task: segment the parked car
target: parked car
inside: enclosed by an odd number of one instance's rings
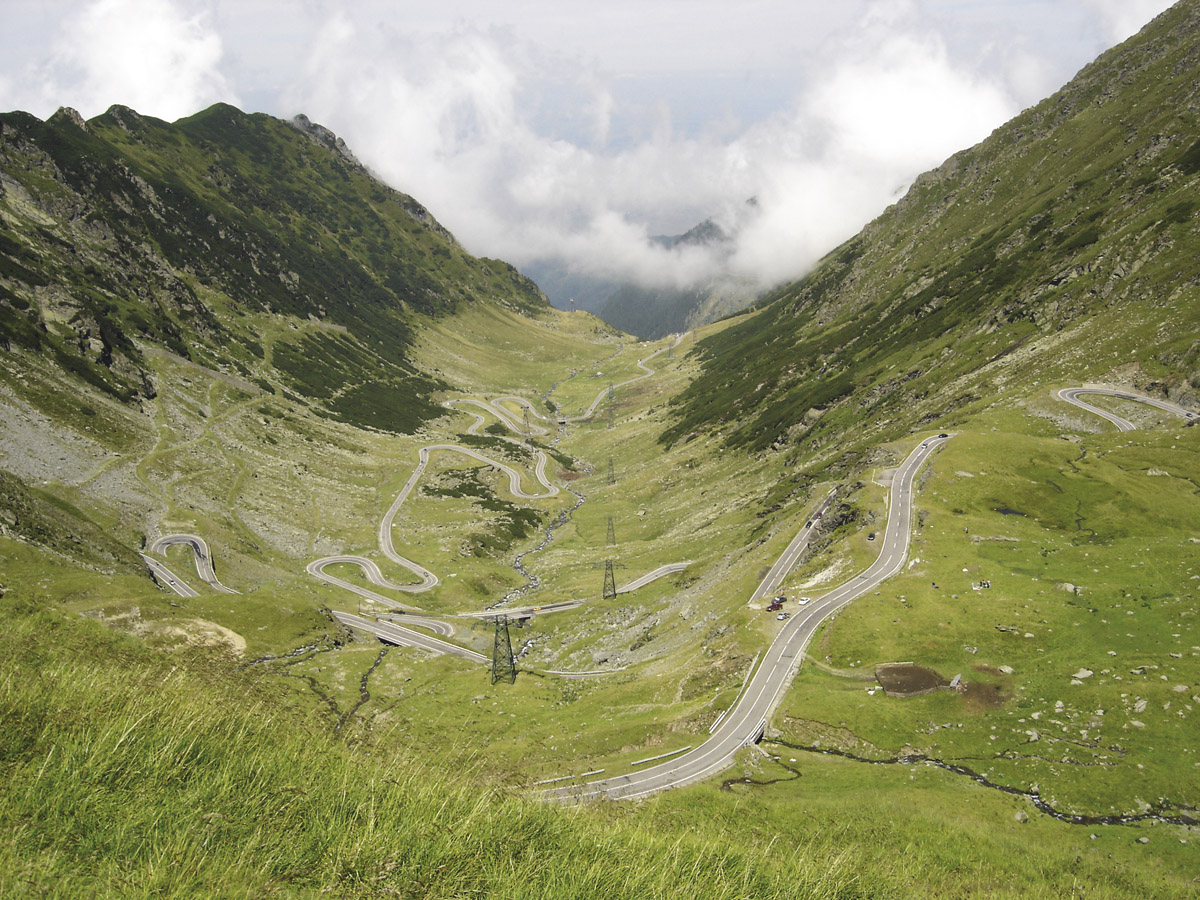
[[[780,612],[776,618],[781,621],[785,620],[789,618],[790,614],[786,612]]]
[[[782,608],[782,604],[777,600],[771,602],[766,608],[767,610],[772,612],[780,610]]]
[[[808,597],[800,597],[797,601],[798,605],[802,606],[808,604],[812,599]]]

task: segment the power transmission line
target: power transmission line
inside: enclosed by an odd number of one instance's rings
[[[494,619],[495,631],[491,678],[491,683],[495,684],[503,680],[510,684],[515,683],[516,669],[511,643],[507,616],[501,615]]]
[[[604,583],[602,595],[602,599],[616,598],[617,592],[615,582],[614,565],[612,559],[605,561],[605,568]]]

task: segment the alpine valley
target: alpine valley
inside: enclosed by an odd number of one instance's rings
[[[559,311],[512,265],[471,256],[419,201],[383,185],[328,128],[216,106],[170,124],[118,105],[90,120],[65,107],[45,121],[18,111],[0,117],[0,896],[10,897],[1003,898],[1195,897],[1200,808],[1200,355],[1200,0],[1183,0],[1040,103],[916,180],[904,197],[805,275],[720,320],[643,342],[586,311]],[[673,320],[637,321],[637,333],[656,335],[728,310],[704,291],[667,298]]]

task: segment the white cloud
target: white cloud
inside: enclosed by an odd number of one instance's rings
[[[756,191],[763,214],[744,234],[734,263],[742,273],[768,283],[796,275],[900,196],[915,176],[937,165],[954,152],[977,142],[1016,112],[1016,105],[1002,88],[954,65],[938,37],[894,30],[902,8],[892,4],[880,7],[878,21],[889,27],[879,36],[847,49],[829,74],[801,97],[791,117],[760,127],[746,137],[742,154],[760,169],[761,187]]]
[[[614,100],[602,81],[573,63],[520,42],[509,31],[462,28],[432,36],[404,34],[390,28],[364,29],[340,14],[327,22],[317,36],[304,80],[288,97],[286,105],[332,127],[385,179],[428,205],[475,252],[501,256],[519,263],[539,256],[571,254],[582,267],[604,269],[615,264],[652,275],[643,216],[678,202],[681,191],[700,189],[690,146],[673,140],[668,129],[629,151],[608,157],[536,131],[520,102],[522,92],[556,65],[550,77],[568,85],[601,136],[608,124]],[[716,199],[710,190],[703,200]]]
[[[236,104],[238,99],[219,68],[223,45],[203,8],[190,13],[172,0],[97,0],[63,17],[61,28],[52,46],[49,58],[27,69],[7,93],[22,107],[45,117],[61,104],[76,107],[86,118],[96,115],[115,103],[127,105],[143,113],[170,120],[193,113],[221,99]]]
[[[1085,7],[1099,17],[1107,42],[1113,44],[1123,41],[1136,33],[1150,20],[1171,6],[1175,0],[1082,0]]]
[[[285,115],[301,112],[336,130],[381,177],[425,203],[473,252],[522,263],[557,257],[573,270],[667,286],[709,277],[723,264],[765,283],[797,274],[893,201],[915,176],[971,143],[1058,84],[1109,41],[1119,39],[1167,5],[1167,0],[1045,0],[1019,5],[936,0],[747,1],[733,14],[725,1],[618,0],[589,9],[541,0],[450,0],[437,4],[407,0],[303,0],[7,0],[12,32],[0,36],[0,101],[46,116],[62,103],[92,116],[117,101],[165,119],[190,114],[219,99],[237,103],[227,71],[259,108]],[[720,261],[693,250],[667,252],[647,240],[652,232],[678,233],[710,215],[745,226],[735,253]],[[53,28],[58,37],[33,51],[12,34]],[[756,216],[748,216],[745,200],[757,198]]]
[[[792,108],[731,139],[688,137],[674,130],[666,109],[651,134],[633,145],[609,150],[602,140],[588,147],[539,132],[520,100],[532,84],[557,80],[602,138],[614,113],[614,97],[601,73],[518,40],[509,29],[470,29],[414,34],[383,26],[366,29],[340,14],[327,21],[314,43],[305,78],[288,97],[288,106],[332,127],[386,180],[422,200],[473,251],[523,264],[548,257],[563,260],[572,270],[666,286],[707,279],[724,263],[694,248],[668,251],[648,242],[649,230],[670,222],[679,231],[712,214],[742,215],[748,198],[757,198],[759,215],[747,227],[732,260],[739,274],[769,282],[797,274],[887,205],[917,174],[984,136],[1016,110],[1001,89],[952,63],[939,37],[913,30],[911,3],[872,4],[867,25],[825,50],[826,75],[799,93]]]

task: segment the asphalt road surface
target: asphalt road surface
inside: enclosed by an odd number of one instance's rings
[[[529,618],[536,614],[561,611],[576,608],[584,604],[586,600],[577,599],[548,603],[542,605],[508,608],[503,608],[456,613],[457,618],[494,619],[502,615],[510,619]]]
[[[888,516],[877,560],[854,579],[815,599],[790,618],[770,646],[739,699],[706,743],[672,760],[625,775],[548,789],[538,793],[544,799],[567,803],[596,799],[635,799],[704,779],[729,766],[740,749],[760,738],[767,720],[792,678],[809,640],[819,625],[852,600],[869,591],[902,568],[909,548],[914,476],[922,465],[949,437],[934,437],[922,441],[896,471],[891,487]]]
[[[471,662],[490,665],[491,659],[481,654],[463,647],[417,632],[395,623],[364,618],[353,614],[334,611],[333,615],[336,620],[346,626],[370,633],[382,640],[392,644],[418,647],[436,653],[453,655]]]
[[[633,592],[660,578],[670,574],[684,571],[690,564],[690,560],[661,566],[642,576],[622,586],[616,588],[616,593],[621,594]]]
[[[1126,390],[1097,385],[1058,390],[1056,396],[1060,399],[1105,419],[1115,425],[1121,432],[1134,430],[1138,427],[1129,420],[1079,399],[1080,395],[1102,395],[1147,404],[1177,416],[1190,420],[1197,418],[1196,414],[1168,401],[1136,394]]]
[[[443,405],[449,408],[459,405],[471,405],[480,408],[496,417],[513,432],[529,435],[546,435],[550,429],[531,423],[527,431],[524,426],[524,421],[517,419],[511,411],[499,405],[500,401],[510,401],[521,405],[529,410],[532,417],[545,420],[545,416],[541,415],[526,399],[513,397],[500,397],[493,401],[468,398],[445,401]],[[466,434],[479,434],[478,429],[483,426],[486,420],[477,413],[471,412],[475,420],[467,429]]]
[[[199,596],[198,592],[179,577],[163,563],[144,554],[139,554],[154,578],[160,585],[180,596],[187,597],[194,597]]]
[[[831,504],[836,491],[835,487],[829,494],[800,530],[781,556],[771,568],[751,597],[752,602],[775,594],[783,580],[795,565],[808,543],[821,518]]]
[[[193,534],[182,533],[161,536],[148,547],[149,552],[164,556],[168,547],[183,544],[192,548],[197,575],[201,580],[220,592],[235,594],[240,593],[221,584],[216,576],[211,553],[206,542],[202,537]]]
[[[361,566],[369,582],[387,589],[410,593],[420,593],[430,590],[440,584],[438,576],[414,561],[401,556],[395,549],[392,533],[396,516],[424,474],[432,452],[456,452],[491,466],[508,475],[510,491],[516,496],[527,499],[545,499],[559,494],[559,489],[548,481],[545,471],[548,459],[542,451],[537,451],[534,475],[545,489],[543,493],[529,493],[524,490],[521,483],[521,473],[505,463],[493,459],[472,449],[446,444],[426,445],[420,449],[418,465],[398,494],[381,520],[377,532],[380,550],[390,561],[414,573],[421,580],[415,584],[399,584],[385,578],[376,563],[365,557],[353,555],[332,556],[316,560],[307,565],[306,571],[326,583],[352,591],[361,596],[397,609],[400,605],[378,594],[327,574],[324,570],[326,566],[335,563],[347,563]]]

